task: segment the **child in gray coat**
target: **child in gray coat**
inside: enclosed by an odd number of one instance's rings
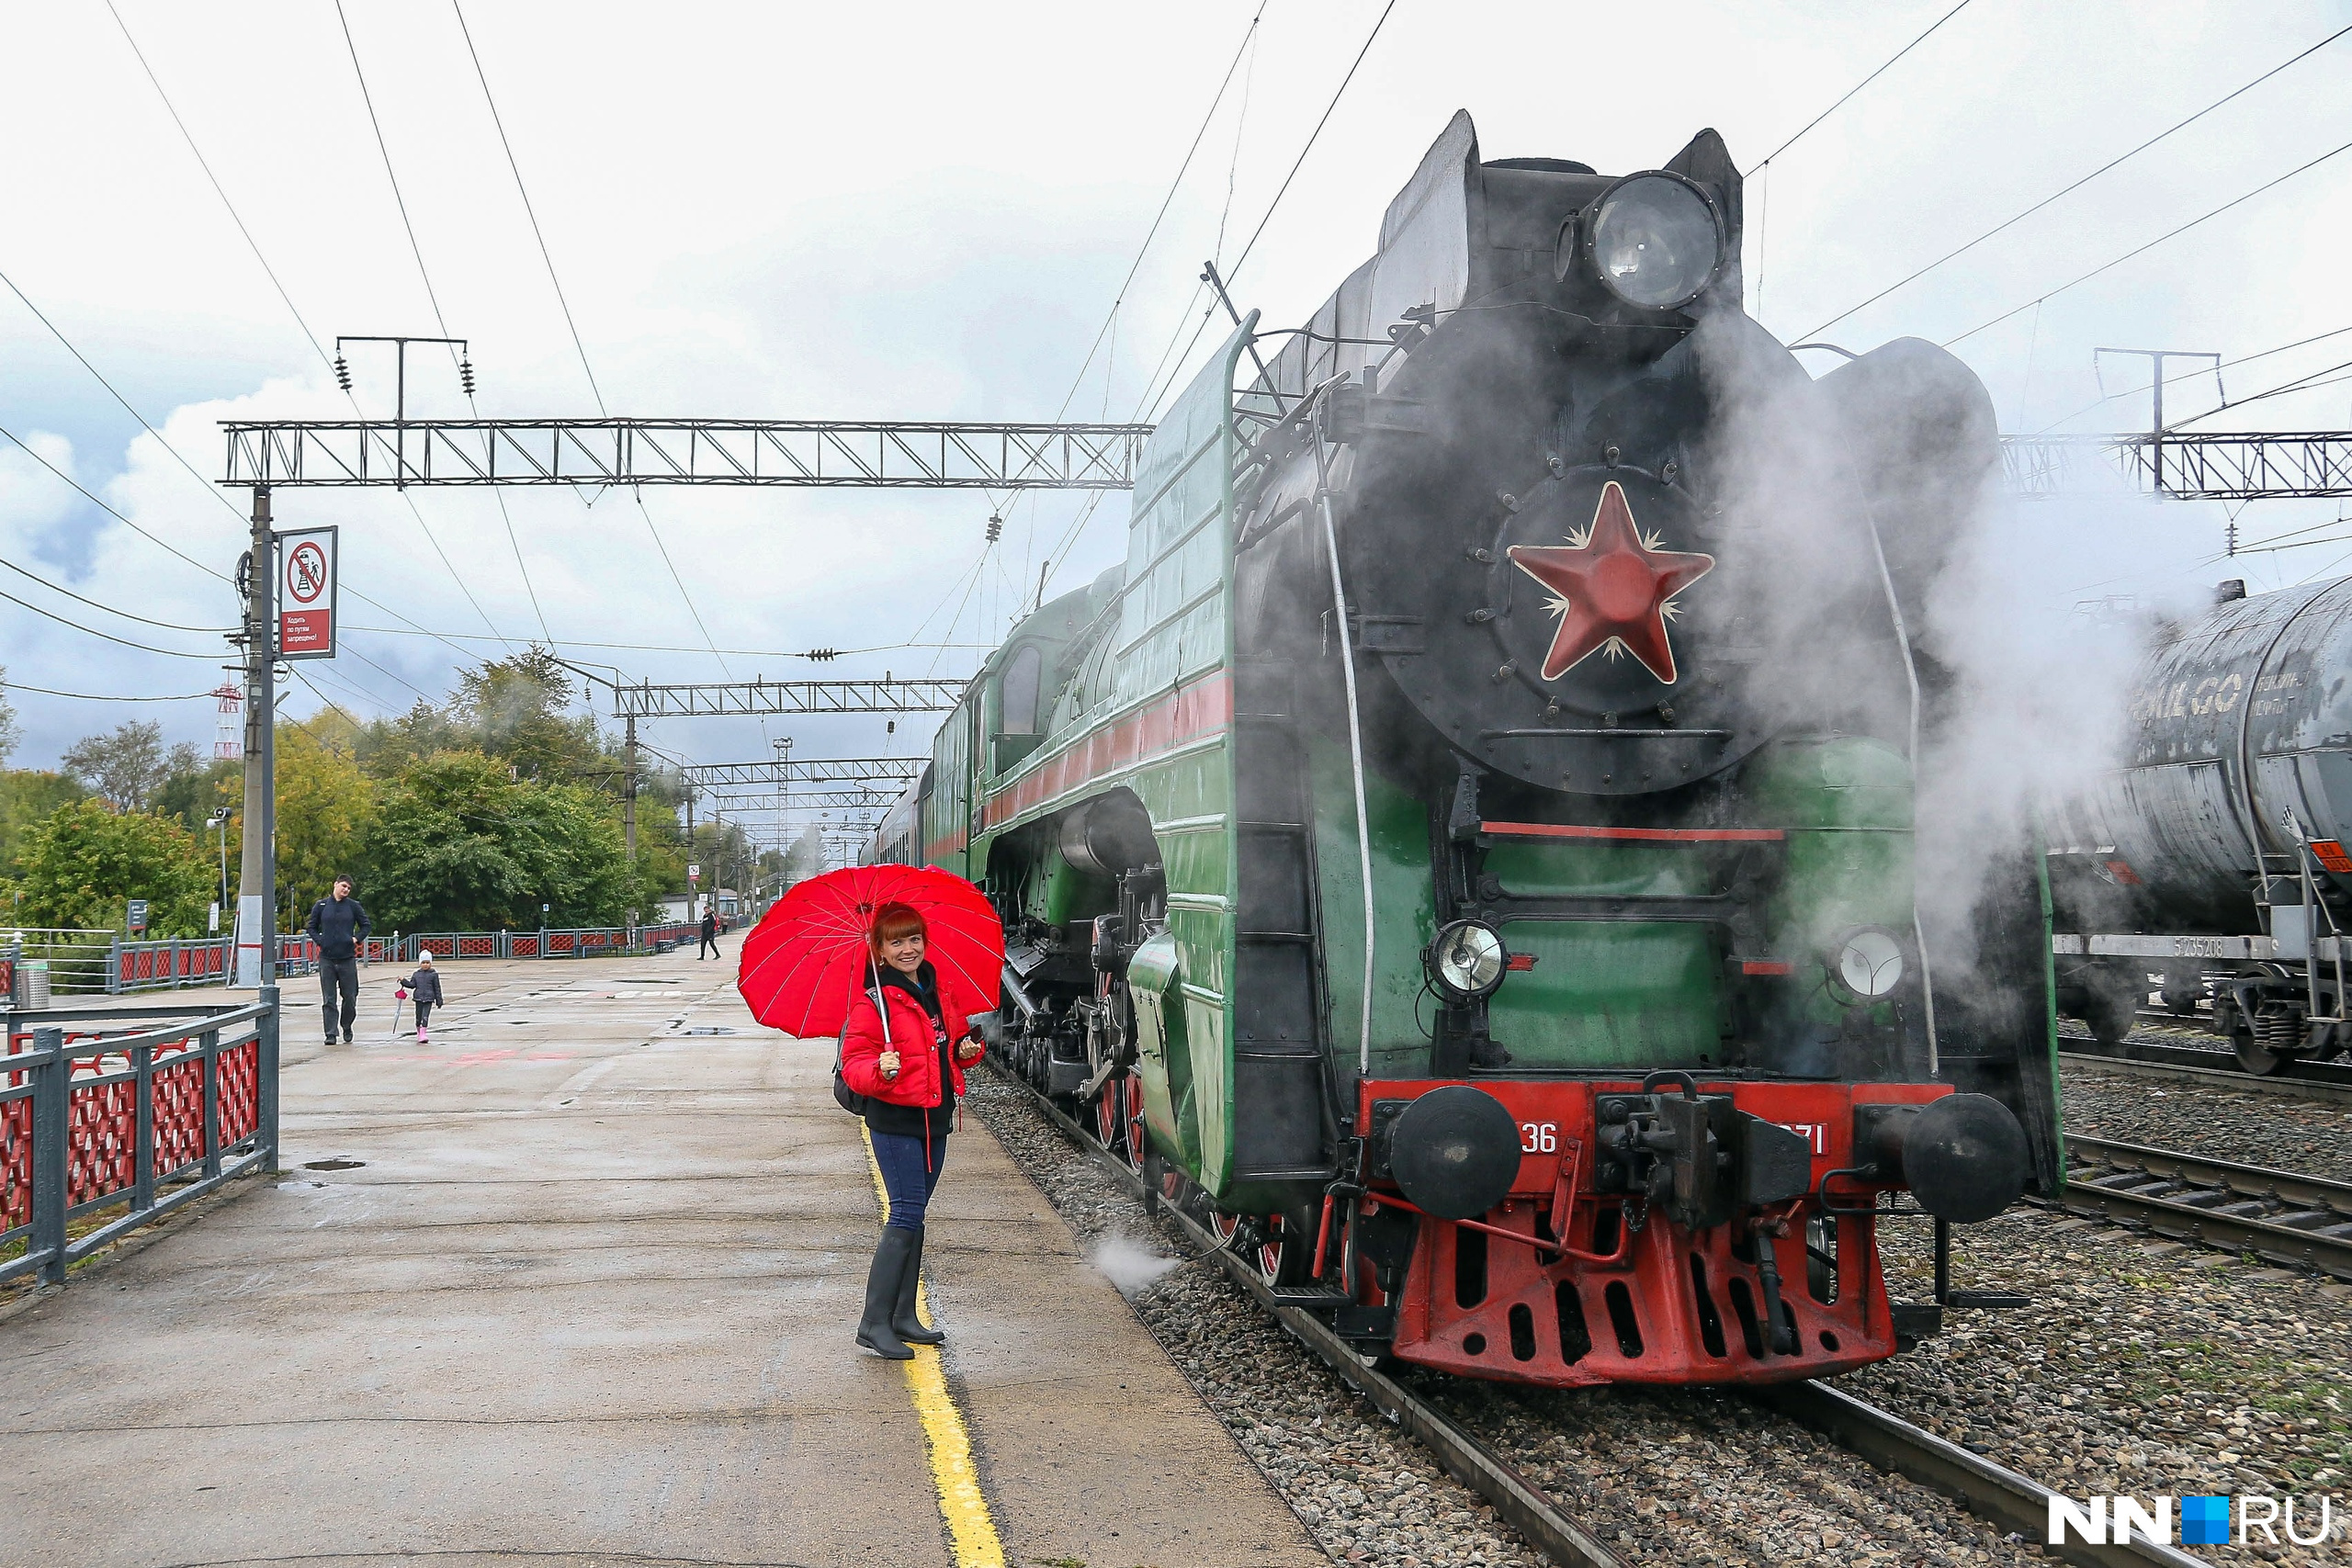
[[[419,968],[401,983],[409,992],[413,1004],[419,1043],[428,1043],[427,1030],[430,1011],[445,1000],[432,953],[429,949],[421,951]]]

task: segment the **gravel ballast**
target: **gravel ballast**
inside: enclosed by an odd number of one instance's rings
[[[2237,1090],[2154,1079],[2067,1063],[2062,1069],[2062,1093],[2067,1132],[2352,1183],[2352,1105],[2252,1089]]]
[[[1955,1233],[1954,1285],[2020,1291],[2033,1299],[2026,1309],[1948,1313],[1945,1332],[1910,1353],[1841,1379],[1841,1388],[2065,1494],[2332,1495],[2338,1536],[2327,1546],[2211,1549],[2221,1557],[2311,1564],[2352,1562],[2352,1288],[2245,1263],[2224,1253],[2139,1238],[2119,1229],[2030,1208]],[[1927,1299],[1931,1288],[1931,1254],[1925,1224],[1883,1225],[1881,1250],[1897,1299]],[[2309,1535],[2316,1516],[2305,1513],[2300,1527]]]

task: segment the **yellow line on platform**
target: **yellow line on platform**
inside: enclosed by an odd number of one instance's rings
[[[976,1473],[965,1423],[946,1383],[944,1367],[936,1347],[914,1346],[914,1359],[901,1364],[923,1430],[940,1508],[951,1536],[956,1568],[1006,1568],[1003,1550]],[[888,1220],[888,1198],[868,1132],[861,1119],[860,1131],[877,1199]],[[927,1326],[931,1325],[925,1287],[918,1280],[917,1316]]]

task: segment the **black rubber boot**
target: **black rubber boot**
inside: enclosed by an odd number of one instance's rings
[[[924,1231],[920,1228],[913,1231],[912,1249],[899,1280],[889,1326],[900,1340],[910,1345],[934,1345],[944,1342],[945,1336],[935,1328],[923,1326],[917,1312],[917,1298]]]
[[[900,1281],[912,1263],[917,1234],[908,1228],[885,1226],[869,1271],[864,1314],[855,1337],[858,1344],[890,1360],[912,1359],[913,1353],[894,1332],[890,1323]]]

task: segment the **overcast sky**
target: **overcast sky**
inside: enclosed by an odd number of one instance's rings
[[[1147,416],[1150,372],[1193,334],[1201,259],[1238,257],[1381,11],[1380,3],[1266,0],[1166,6],[468,4],[464,13],[606,407],[623,413],[984,420]],[[434,0],[343,2],[440,315],[427,299],[334,3],[114,6],[254,242],[249,247],[104,0],[9,5],[0,66],[0,140],[8,144],[0,270],[170,443],[164,450],[14,294],[0,288],[0,424],[194,565],[124,525],[0,440],[0,558],[104,604],[188,628],[228,625],[243,494],[220,491],[220,418],[350,416],[309,335],[447,332],[470,340],[483,415],[593,414],[596,408],[452,7]],[[1484,156],[1570,156],[1613,174],[1657,165],[1711,124],[1747,170],[1749,310],[1789,342],[2352,23],[2347,5],[1974,0],[1758,174],[1757,164],[1951,8],[1951,3],[1397,5],[1234,283],[1275,324],[1307,312],[1372,249],[1384,207],[1457,107],[1476,118]],[[279,492],[278,525],[340,523],[347,599],[345,654],[291,689],[297,715],[330,696],[367,717],[445,690],[459,657],[549,637],[568,656],[662,681],[817,674],[797,650],[873,648],[831,671],[965,673],[1052,558],[1056,587],[1073,587],[1122,555],[1125,498],[1109,496],[1060,554],[1083,499],[1052,494],[1008,507],[1004,543],[983,555],[983,495],[648,490],[644,497],[477,492]],[[2013,431],[2145,424],[2144,367],[2092,360],[2097,345],[2214,350],[2232,359],[2344,327],[2350,152],[2032,307],[2030,301],[2352,140],[2345,38],[1979,248],[1827,330],[1858,350],[1905,333],[1957,343]],[[2237,520],[2248,544],[2306,528],[2318,546],[2223,561],[2219,506],[2139,502],[2047,508],[2027,531],[2020,575],[2062,602],[2245,576],[2258,589],[2345,570],[2352,547],[2333,503],[2256,506]],[[219,681],[219,637],[122,620],[8,571],[0,589],[75,626],[0,601],[0,653],[11,682],[110,695],[193,694]],[[650,738],[701,761],[741,761],[789,733],[805,757],[912,750],[930,721],[667,722]],[[209,743],[210,703],[104,704],[14,693],[29,766],[135,712]],[[2352,423],[2352,381],[2227,412],[2213,424],[2314,430]],[[2226,370],[2233,399],[2352,360],[2351,333]],[[1106,334],[1122,283],[1243,39],[1242,62]],[[413,413],[463,414],[453,369],[420,350],[410,366]],[[389,351],[353,349],[359,406],[390,413]],[[2214,402],[2210,376],[2177,384],[2168,413]],[[141,652],[74,626],[199,657]]]

